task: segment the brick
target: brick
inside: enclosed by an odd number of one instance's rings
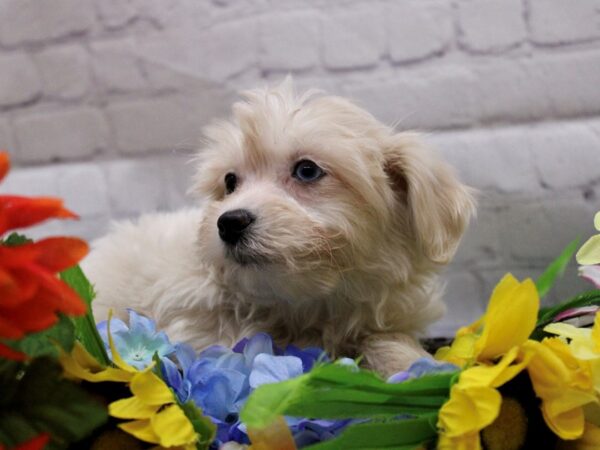
[[[127,38],[107,41],[96,42],[91,45],[91,51],[92,65],[96,82],[103,91],[109,93],[118,93],[138,91],[147,87],[148,83],[145,78],[138,60],[133,40]]]
[[[565,194],[561,196],[554,195],[549,198],[533,198],[528,201],[511,202],[501,211],[498,217],[500,224],[500,238],[508,255],[518,261],[525,261],[545,265],[558,255],[566,245],[578,235],[591,235],[593,231],[591,207],[577,194],[569,195]]]
[[[451,11],[449,2],[444,0],[405,0],[401,2],[394,2],[389,5],[385,13],[387,21],[386,25],[389,50],[392,61],[399,63],[424,59],[430,56],[443,53],[451,43],[453,32]]]
[[[112,211],[118,216],[124,217],[165,209],[168,203],[166,193],[164,166],[156,161],[148,160],[121,160],[107,165],[107,177],[109,189],[109,195]]]
[[[19,157],[22,162],[48,162],[56,160],[62,160],[77,159],[92,156],[107,147],[109,130],[101,112],[86,106],[73,109],[32,113],[18,117],[14,123],[15,131],[19,147]]]
[[[67,45],[49,49],[35,55],[35,60],[41,75],[43,90],[45,95],[53,99],[68,100],[79,98],[83,96],[89,91],[91,83],[87,55],[83,48],[77,45]]]
[[[207,30],[186,29],[182,31],[178,30],[148,34],[137,40],[136,49],[140,58],[148,66],[159,66],[185,75],[206,78],[222,83],[223,80],[240,74],[256,64],[257,58],[257,39],[256,24],[254,19],[244,19],[216,25]]]
[[[384,49],[385,43],[385,36],[382,12],[379,8],[373,6],[368,9],[365,8],[331,12],[323,21],[323,35],[322,39],[323,47],[323,59],[326,67],[334,69],[341,69],[370,67],[376,65]]]
[[[410,75],[398,76],[393,80],[366,84],[350,84],[344,87],[345,95],[355,99],[368,110],[385,123],[392,123],[399,122],[399,129],[415,128],[442,129],[468,125],[472,123],[476,114],[476,98],[474,94],[474,78],[469,70],[458,67],[448,66],[442,71],[423,71],[415,72]]]
[[[261,67],[265,70],[303,70],[308,69],[318,64],[319,54],[319,18],[314,12],[291,12],[282,14],[273,14],[262,18],[259,23],[259,59]]]
[[[517,46],[525,40],[526,32],[522,0],[481,0],[477,1],[463,0],[458,3],[459,38],[462,46],[470,51],[482,53],[503,51]]]
[[[573,187],[586,185],[600,180],[600,136],[594,133],[591,128],[582,123],[566,123],[550,126],[533,128],[529,134],[530,145],[533,151],[537,167],[542,181],[546,187],[557,190],[563,190]]]
[[[67,207],[83,218],[104,216],[108,216],[110,212],[108,197],[108,188],[105,175],[100,166],[96,163],[85,163],[81,164],[67,164],[57,167],[58,191],[59,196],[63,198]]]
[[[482,283],[474,274],[464,271],[450,271],[444,275],[444,279],[447,284],[445,292],[443,297],[447,307],[446,315],[438,322],[429,328],[428,333],[429,336],[453,336],[457,329],[463,326],[471,323],[478,319],[485,311],[485,300]]]
[[[473,70],[477,77],[476,94],[480,111],[480,120],[485,123],[502,121],[513,122],[538,119],[572,117],[597,114],[600,110],[600,90],[596,88],[600,83],[600,53],[592,51],[571,54],[541,57],[534,59],[496,61],[478,66]]]
[[[536,172],[536,161],[532,154],[531,144],[528,138],[530,130],[520,127],[495,129],[436,134],[428,137],[428,141],[457,169],[463,181],[469,185],[483,191],[497,191],[503,193],[514,193],[533,192],[541,190],[541,184]]]
[[[471,223],[462,240],[452,263],[452,267],[460,267],[466,265],[470,266],[485,267],[497,264],[500,260],[502,253],[502,243],[500,240],[499,228],[495,209],[485,206],[487,202],[485,199],[481,199],[476,217],[472,219]]]
[[[207,90],[185,96],[172,96],[164,98],[135,100],[111,104],[107,109],[107,114],[115,134],[117,147],[122,153],[133,154],[170,150],[188,150],[196,148],[200,141],[201,131],[201,126],[206,124],[208,120],[220,114],[224,115],[229,106],[229,98],[226,91],[213,91]]]
[[[137,2],[134,0],[96,0],[94,3],[97,13],[103,25],[109,29],[113,29],[122,27],[126,25],[136,17],[137,11]]]
[[[10,106],[28,102],[33,100],[41,94],[41,83],[35,66],[32,60],[29,56],[18,53],[12,53],[0,57],[0,96],[0,106]]]
[[[89,31],[94,23],[94,12],[89,0],[3,0],[0,4],[0,43],[7,46],[11,46],[27,42],[41,42],[69,35],[78,34]]]
[[[597,0],[573,0],[566,2],[562,0],[529,0],[529,20],[531,39],[535,42],[541,44],[562,44],[590,40],[600,37],[600,6]]]

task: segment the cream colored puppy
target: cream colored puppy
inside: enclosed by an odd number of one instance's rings
[[[96,319],[106,319],[108,308],[132,308],[155,319],[174,341],[184,340],[199,349],[215,343],[229,344],[261,330],[269,333],[279,342],[321,346],[335,356],[363,356],[368,365],[386,375],[404,368],[413,360],[425,353],[414,338],[444,313],[437,273],[451,258],[474,209],[473,197],[447,166],[421,144],[417,135],[395,132],[346,99],[310,93],[297,97],[289,80],[277,88],[247,92],[244,101],[234,104],[232,121],[216,123],[205,130],[209,142],[200,153],[195,188],[202,198],[203,209],[142,217],[138,223],[118,224],[112,233],[96,242],[85,267],[99,294],[94,304]]]

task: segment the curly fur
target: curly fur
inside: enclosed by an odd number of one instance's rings
[[[475,206],[470,190],[459,182],[449,167],[421,144],[416,134],[395,132],[346,99],[309,92],[298,97],[290,80],[277,87],[246,92],[244,101],[234,104],[232,120],[215,123],[204,131],[208,141],[197,157],[198,170],[193,189],[202,198],[202,208],[143,217],[136,223],[117,224],[112,233],[96,242],[86,265],[99,293],[94,305],[97,319],[106,319],[107,309],[129,307],[154,317],[174,340],[184,340],[199,349],[215,343],[231,344],[239,338],[261,330],[271,333],[279,342],[322,346],[334,355],[364,356],[368,364],[386,374],[399,370],[423,353],[414,338],[444,313],[437,273],[451,259]],[[223,212],[242,207],[258,216],[242,249],[226,250],[218,235],[216,221]],[[290,177],[293,166],[301,159],[314,160],[328,175],[309,185]],[[227,196],[223,176],[232,171],[240,178],[236,190]]]

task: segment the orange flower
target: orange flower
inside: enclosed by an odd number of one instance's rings
[[[19,339],[26,333],[40,331],[52,326],[58,319],[57,314],[82,315],[86,313],[86,306],[74,291],[57,277],[56,273],[74,265],[88,253],[88,245],[80,239],[63,237],[46,238],[38,242],[14,246],[0,245],[0,338]],[[30,226],[52,217],[61,218],[75,218],[74,214],[63,207],[61,199],[45,198],[30,198],[0,195],[0,234],[12,228]],[[8,155],[4,152],[0,152],[0,179],[5,176],[9,169]],[[3,346],[0,349],[0,356],[15,358],[21,357]]]

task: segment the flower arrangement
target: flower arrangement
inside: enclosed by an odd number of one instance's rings
[[[574,240],[537,280],[519,280],[508,273],[495,287],[483,318],[459,330],[451,344],[386,380],[345,358],[332,362],[319,348],[278,347],[266,333],[247,337],[231,348],[213,345],[198,354],[187,345],[170,341],[151,319],[130,310],[128,323],[112,317],[96,325],[90,311],[95,291],[77,264],[87,254],[87,243],[75,238],[53,237],[34,242],[9,231],[34,225],[48,219],[76,219],[59,199],[1,195],[0,200],[0,370],[0,449],[217,449],[235,444],[256,450],[333,449],[518,449],[523,448],[600,449],[600,266],[600,234],[592,237],[576,252],[581,275],[596,287],[552,308],[540,308],[540,301],[548,292],[580,245]],[[10,167],[6,153],[0,153],[0,181]],[[600,213],[596,214],[595,225],[600,232]]]

